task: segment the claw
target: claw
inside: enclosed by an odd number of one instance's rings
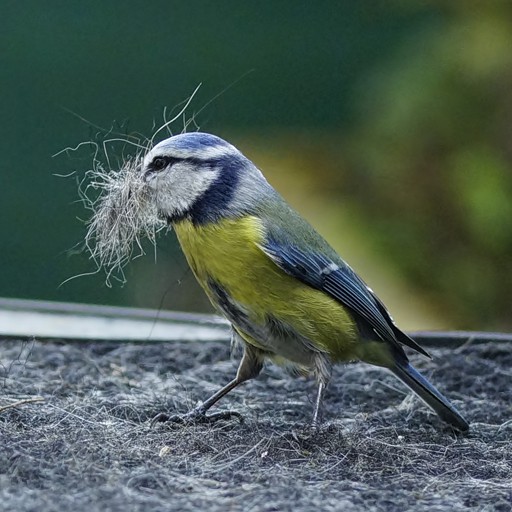
[[[221,420],[225,420],[237,418],[242,424],[244,420],[242,415],[235,411],[229,411],[221,412],[209,415],[207,415],[199,408],[182,415],[174,415],[170,416],[167,414],[162,412],[153,417],[150,423],[150,428],[153,428],[156,423],[171,423],[179,425],[207,424],[211,424]]]

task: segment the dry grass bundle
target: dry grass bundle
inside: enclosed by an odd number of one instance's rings
[[[107,275],[106,282],[110,285],[110,278],[114,276],[124,281],[123,266],[131,260],[145,253],[142,244],[142,239],[147,239],[155,246],[157,233],[167,225],[158,215],[152,191],[143,180],[140,171],[143,155],[140,153],[133,157],[126,159],[118,170],[107,170],[97,162],[93,169],[87,172],[83,182],[88,184],[80,192],[84,205],[93,212],[91,218],[87,221],[88,229],[85,239],[85,246],[98,269],[104,269]]]
[[[91,217],[86,221],[87,231],[85,238],[85,248],[96,265],[96,272],[104,270],[106,274],[106,284],[110,287],[112,278],[126,282],[123,268],[130,260],[145,254],[142,241],[146,239],[156,248],[156,234],[167,226],[166,222],[159,218],[154,198],[154,192],[146,185],[140,172],[141,165],[145,155],[151,150],[155,143],[155,139],[163,132],[168,136],[173,136],[170,126],[181,118],[183,122],[182,134],[191,126],[198,128],[194,113],[188,120],[184,114],[201,86],[200,83],[190,96],[178,106],[179,112],[170,119],[167,118],[167,109],[163,113],[163,124],[154,129],[150,138],[119,134],[113,138],[107,138],[114,134],[113,130],[105,130],[91,123],[91,125],[107,135],[101,144],[92,141],[84,142],[73,148],[69,147],[58,153],[75,151],[84,146],[92,146],[94,150],[92,169],[88,171],[79,183],[79,194],[86,209],[92,212]],[[112,167],[113,152],[107,148],[117,144],[126,147],[134,148],[135,154],[130,156],[123,156],[117,168]],[[201,112],[212,100],[211,100],[198,111]]]

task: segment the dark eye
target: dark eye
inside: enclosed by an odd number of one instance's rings
[[[159,171],[164,169],[167,166],[167,162],[165,158],[161,157],[156,157],[152,160],[151,165],[151,167],[155,170]]]

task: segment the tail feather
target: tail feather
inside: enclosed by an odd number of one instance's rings
[[[438,414],[441,419],[460,431],[464,432],[469,430],[469,424],[451,403],[422,375],[409,363],[405,363],[396,362],[394,366],[390,368],[393,373],[413,391],[430,407]]]

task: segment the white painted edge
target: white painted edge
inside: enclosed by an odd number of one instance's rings
[[[174,312],[129,308],[125,308],[39,301],[27,301],[20,299],[0,299],[0,336],[8,337],[77,340],[104,340],[149,342],[180,341],[208,341],[229,339],[229,324],[223,319],[209,315],[198,315]]]

